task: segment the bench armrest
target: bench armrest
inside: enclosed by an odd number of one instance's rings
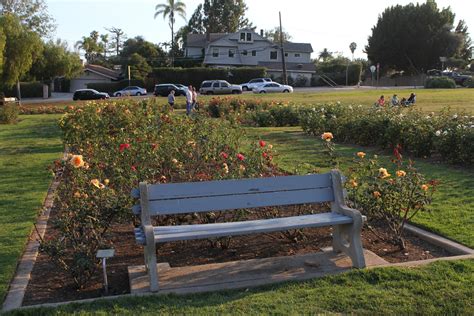
[[[360,222],[361,226],[366,220],[366,216],[363,216],[360,212],[360,211],[349,207],[345,205],[337,205],[335,210],[336,212],[346,216],[351,217],[354,221],[355,222]]]
[[[152,225],[142,225],[145,236],[145,245],[155,244],[155,239],[154,230]]]

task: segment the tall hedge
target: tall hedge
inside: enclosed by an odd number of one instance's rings
[[[92,89],[94,89],[100,92],[105,92],[111,95],[115,92],[129,86],[135,86],[144,87],[144,82],[141,80],[132,80],[131,79],[130,84],[128,80],[122,80],[122,81],[103,83],[91,83],[87,84],[87,88]]]
[[[42,98],[43,96],[43,86],[44,84],[40,82],[23,82],[25,83],[20,83],[20,87],[21,97],[24,98]],[[8,89],[4,89],[4,95],[7,97],[14,97],[18,98],[17,90],[16,85],[13,87]],[[51,95],[51,89],[48,89],[48,97],[52,96]]]
[[[321,63],[317,65],[317,70],[319,74],[323,74],[330,78],[339,85],[346,85],[346,72],[347,64],[348,63],[344,62],[332,63],[326,63],[328,64]],[[348,69],[348,85],[355,85],[361,80],[362,67],[362,63],[350,63]],[[315,80],[313,80],[312,85],[317,86],[326,86],[327,84],[317,76]]]
[[[232,83],[238,84],[247,82],[252,79],[266,76],[266,69],[261,67],[249,67],[225,69],[221,68],[211,68],[199,67],[197,68],[155,68],[150,76],[150,78],[154,84],[169,83],[177,83],[187,85],[192,85],[198,87],[201,85],[202,81],[209,80],[226,80]]]

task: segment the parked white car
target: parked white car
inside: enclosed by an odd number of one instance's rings
[[[270,82],[272,83],[268,83],[262,84],[253,89],[254,94],[255,93],[292,93],[293,91],[293,87],[288,85],[284,85],[274,82]]]
[[[147,95],[147,90],[143,88],[141,88],[137,86],[130,86],[121,90],[114,92],[113,96],[115,97],[128,96],[136,96]]]
[[[251,80],[247,83],[242,84],[239,86],[241,86],[243,91],[251,91],[255,88],[262,84],[270,82],[272,82],[272,79],[270,78],[256,78]]]

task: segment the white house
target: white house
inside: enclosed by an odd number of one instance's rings
[[[99,65],[87,64],[84,68],[83,72],[75,78],[71,79],[70,86],[70,92],[73,92],[79,89],[83,89],[87,88],[87,83],[107,83],[117,81],[121,79],[121,72],[119,71],[109,69]]]
[[[282,62],[281,49],[278,44],[273,43],[263,36],[262,32],[259,34],[250,29],[244,29],[234,33],[188,34],[185,49],[185,56],[191,58],[204,58],[204,65],[211,67],[228,67],[257,66],[266,67],[269,75],[276,77],[281,77],[283,66]],[[312,46],[308,43],[298,43],[288,42],[284,44],[284,49],[287,72],[289,76],[296,80],[300,77],[305,77],[308,85],[312,76],[315,72],[315,66],[311,61]]]

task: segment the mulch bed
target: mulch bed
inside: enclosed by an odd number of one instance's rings
[[[262,234],[233,237],[228,249],[213,248],[208,240],[201,240],[167,243],[158,245],[158,262],[167,262],[174,267],[271,257],[310,253],[318,252],[323,247],[331,246],[331,228],[303,229],[304,237],[296,242],[284,236],[280,233]],[[80,291],[76,289],[71,278],[52,263],[47,255],[40,253],[35,264],[29,284],[24,298],[23,305],[30,305],[83,299],[103,296],[101,269],[98,271],[88,287]],[[114,258],[108,260],[108,275],[111,295],[116,295],[130,293],[127,268],[131,265],[143,265],[143,248],[135,243],[132,224],[118,224],[113,226],[110,232],[110,238],[113,242],[116,251]],[[362,234],[363,247],[372,251],[389,262],[403,262],[450,256],[451,254],[440,248],[432,245],[410,234],[406,235],[406,249],[402,251],[396,246],[377,237],[387,235],[387,231],[380,225],[375,225],[376,234],[365,227]],[[54,229],[48,228],[46,238],[54,236]]]

